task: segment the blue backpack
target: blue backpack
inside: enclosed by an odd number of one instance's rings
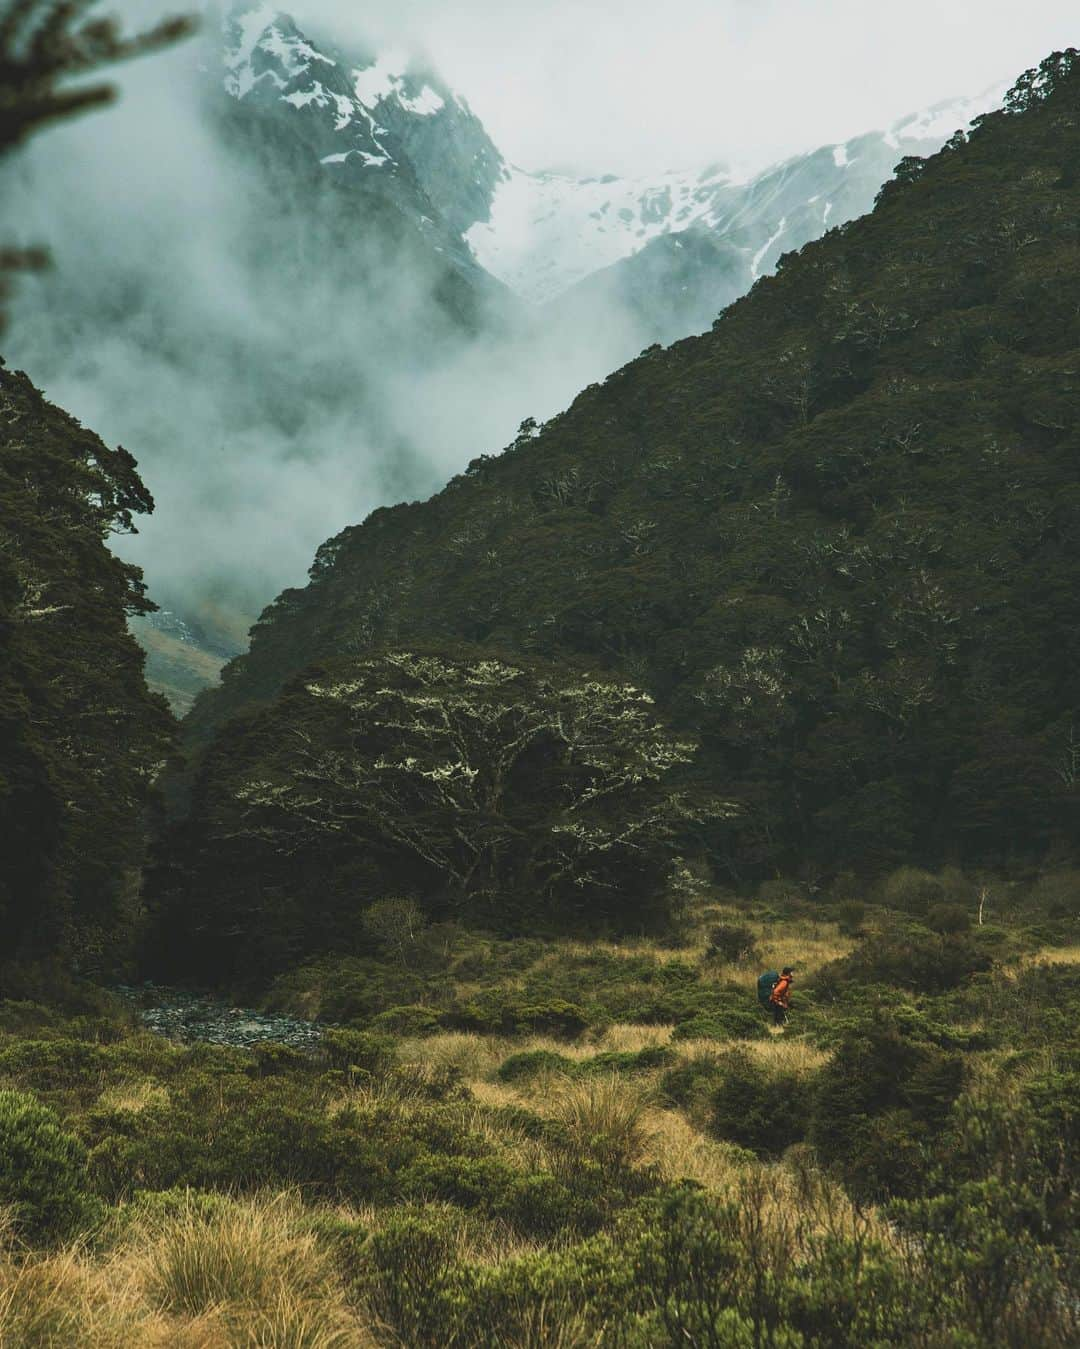
[[[780,978],[780,974],[777,970],[760,974],[757,981],[757,994],[759,1003],[767,1009],[770,1005],[770,998],[773,991]]]

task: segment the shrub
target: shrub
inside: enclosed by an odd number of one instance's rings
[[[352,1074],[361,1074],[373,1077],[383,1076],[393,1066],[397,1053],[397,1047],[392,1037],[375,1033],[348,1029],[326,1030],[322,1043],[323,1051],[329,1064],[333,1067]]]
[[[932,932],[924,926],[897,926],[865,941],[848,956],[825,967],[815,979],[819,991],[836,995],[844,986],[864,985],[869,993],[882,984],[925,993],[943,993],[958,986],[972,975],[991,969],[992,959],[970,935],[963,933],[947,936]]]
[[[686,1109],[693,1109],[715,1084],[720,1075],[719,1057],[715,1054],[695,1056],[680,1063],[668,1071],[661,1080],[660,1089],[661,1099],[673,1105]]]
[[[261,1076],[270,1076],[288,1073],[309,1067],[311,1061],[309,1056],[300,1051],[280,1042],[266,1041],[254,1044],[251,1051],[255,1058],[257,1073]]]
[[[380,900],[367,907],[360,915],[360,926],[365,935],[391,957],[403,965],[409,963],[409,958],[426,925],[426,917],[418,904],[413,899],[393,897]]]
[[[861,930],[866,914],[866,905],[860,900],[845,900],[836,906],[836,913],[839,929],[842,935],[849,936],[857,936],[861,934]]]
[[[925,923],[930,930],[942,935],[954,935],[968,932],[972,926],[971,917],[968,911],[959,904],[941,903],[932,905],[927,911]]]
[[[45,1243],[63,1239],[94,1221],[100,1211],[85,1183],[86,1152],[79,1140],[63,1130],[58,1117],[29,1094],[13,1090],[0,1090],[0,1202],[10,1208],[15,1232],[30,1243]]]
[[[437,1210],[392,1212],[383,1227],[372,1235],[369,1246],[370,1271],[365,1288],[367,1299],[377,1317],[393,1328],[401,1343],[425,1349],[439,1349],[451,1341],[446,1333],[450,1311],[446,1304],[450,1279],[460,1247],[460,1226],[451,1214]]]
[[[575,1065],[572,1060],[552,1051],[541,1049],[514,1053],[504,1060],[497,1071],[498,1080],[509,1083],[528,1080],[546,1073],[571,1073]]]
[[[708,934],[708,944],[710,953],[727,962],[735,962],[752,958],[755,951],[755,936],[752,930],[745,925],[725,923],[713,927]]]
[[[940,1131],[962,1086],[962,1056],[904,1034],[894,1019],[878,1015],[851,1031],[820,1073],[812,1101],[809,1137],[823,1161],[837,1170],[852,1193],[860,1199],[916,1194],[926,1175],[925,1144]]]
[[[720,1057],[716,1066],[716,1081],[711,1094],[710,1127],[715,1135],[767,1156],[776,1156],[805,1137],[810,1101],[809,1087],[805,1080],[781,1074],[759,1058],[745,1050],[732,1050]]]
[[[590,1018],[581,1006],[561,999],[530,1002],[520,1000],[503,990],[490,990],[444,1014],[443,1023],[447,1028],[508,1035],[512,1034],[535,1033],[573,1038],[581,1034],[590,1025]]]
[[[722,1041],[741,1039],[762,1038],[769,1033],[756,1004],[750,1005],[748,998],[744,1008],[725,1008],[698,1014],[678,1023],[672,1034],[672,1041],[707,1039]]]
[[[881,884],[880,891],[883,902],[889,907],[911,914],[923,915],[930,905],[941,901],[943,894],[941,885],[931,873],[915,867],[901,867],[892,872]]]
[[[666,1045],[652,1045],[637,1051],[607,1051],[591,1057],[577,1061],[576,1067],[578,1074],[632,1074],[652,1071],[675,1062],[676,1053]]]
[[[437,1033],[441,1027],[441,1019],[438,1013],[427,1007],[415,1004],[390,1008],[374,1017],[371,1023],[371,1029],[376,1032],[411,1038],[421,1038]]]
[[[45,1091],[72,1086],[93,1072],[101,1070],[109,1061],[109,1052],[105,1047],[79,1040],[59,1038],[50,1040],[30,1040],[20,1041],[0,1051],[0,1075],[18,1079],[20,1084],[37,1091]]]

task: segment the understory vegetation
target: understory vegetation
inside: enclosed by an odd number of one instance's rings
[[[847,888],[811,897],[787,883],[767,882],[752,896],[712,894],[669,940],[622,943],[502,938],[448,924],[427,925],[405,902],[374,904],[362,917],[369,954],[317,959],[278,978],[263,1005],[331,1022],[315,1053],[263,1042],[250,1050],[153,1037],[106,991],[24,968],[20,996],[0,1004],[0,1198],[7,1232],[0,1268],[0,1339],[5,1345],[526,1346],[1066,1346],[1076,1342],[1080,1263],[1075,1165],[1080,1117],[1080,1047],[1073,1014],[1080,989],[1076,872],[1009,884],[905,868],[856,901]],[[793,962],[797,989],[789,1028],[777,1034],[755,1000],[759,970]]]

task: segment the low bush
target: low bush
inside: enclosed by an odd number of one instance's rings
[[[758,1008],[749,1006],[738,1008],[728,1008],[699,1014],[679,1022],[672,1033],[672,1041],[677,1042],[702,1039],[722,1041],[761,1038],[768,1034],[767,1026]]]
[[[888,987],[932,994],[943,993],[958,986],[975,974],[989,970],[994,961],[971,934],[962,932],[945,936],[918,924],[895,925],[861,943],[850,955],[828,965],[815,976],[814,987],[819,994],[836,997],[841,991],[851,991],[862,985],[870,995],[879,988]]]
[[[971,915],[962,905],[947,903],[933,904],[926,913],[925,924],[932,931],[942,935],[954,935],[968,932],[972,925]]]
[[[371,1022],[371,1029],[376,1032],[410,1038],[421,1038],[438,1032],[441,1027],[441,1019],[438,1013],[431,1008],[419,1005],[408,1005],[388,1009],[374,1017]]]
[[[41,1244],[63,1240],[96,1221],[100,1208],[86,1185],[86,1150],[77,1138],[64,1130],[56,1114],[25,1092],[0,1089],[0,1203],[8,1208],[15,1233],[30,1244]]]
[[[726,962],[736,962],[752,958],[755,952],[756,939],[752,930],[743,924],[724,923],[712,927],[708,934],[708,947],[711,954]]]
[[[806,1077],[782,1072],[747,1050],[732,1050],[717,1059],[715,1079],[711,1082],[709,1123],[711,1131],[718,1137],[733,1142],[764,1156],[779,1156],[786,1148],[805,1138],[812,1088]]]
[[[962,1087],[963,1057],[905,1033],[894,1019],[880,1013],[850,1032],[820,1073],[811,1103],[809,1136],[820,1158],[838,1172],[851,1193],[862,1200],[916,1194],[925,1181],[930,1161],[927,1146],[939,1134]]]
[[[866,904],[859,900],[850,899],[840,902],[836,907],[835,912],[839,930],[842,935],[852,937],[861,935],[863,925],[866,915]]]
[[[591,1019],[580,1005],[559,999],[532,1002],[520,999],[503,989],[483,992],[444,1014],[442,1023],[449,1029],[507,1035],[532,1033],[575,1038],[588,1028]]]
[[[322,1041],[322,1051],[329,1065],[352,1076],[360,1075],[371,1078],[382,1076],[393,1067],[397,1056],[397,1046],[392,1036],[350,1029],[333,1029],[325,1032]]]
[[[573,1060],[549,1050],[539,1049],[512,1054],[504,1060],[497,1071],[498,1080],[508,1083],[527,1081],[544,1074],[572,1074],[575,1065]]]

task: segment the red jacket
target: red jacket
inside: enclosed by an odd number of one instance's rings
[[[790,989],[794,978],[789,975],[782,975],[774,987],[770,997],[770,1002],[785,1008],[789,1007]]]

